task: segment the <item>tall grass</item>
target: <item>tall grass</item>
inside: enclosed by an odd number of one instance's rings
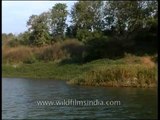
[[[26,60],[30,59],[33,55],[33,54],[30,48],[29,47],[19,46],[21,47],[10,48],[6,47],[2,48],[2,58],[3,62],[8,63],[20,63],[25,61]]]
[[[56,44],[49,46],[48,46],[44,48],[41,49],[43,49],[41,53],[39,53],[39,58],[40,60],[49,61],[60,61],[64,59],[66,59],[70,57],[70,54],[66,51],[61,48],[61,44],[60,43],[56,43]]]
[[[117,86],[130,87],[128,86],[137,87],[152,87],[156,86],[157,80],[157,69],[158,68],[154,67],[151,68],[144,65],[140,65],[136,64],[138,65],[110,65],[106,66],[106,65],[98,67],[96,67],[88,71],[82,75],[73,79],[68,82],[70,84],[86,85],[97,86]]]
[[[32,63],[32,61],[50,61],[59,62],[66,59],[73,59],[78,58],[76,59],[81,59],[83,51],[84,51],[84,47],[82,43],[77,40],[66,40],[62,42],[57,42],[52,45],[43,46],[39,47],[34,46],[34,47],[25,46],[11,47],[3,46],[2,51],[3,64],[4,63]]]

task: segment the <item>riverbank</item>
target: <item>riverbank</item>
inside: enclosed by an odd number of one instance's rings
[[[157,66],[154,62],[153,63],[149,57],[135,57],[131,56],[133,57],[127,57],[120,59],[115,60],[103,59],[98,60],[83,64],[70,63],[66,63],[42,62],[38,62],[30,64],[5,64],[2,65],[2,77],[13,77],[34,78],[41,78],[65,80],[70,84],[82,85],[97,86],[106,86],[113,87],[111,86],[117,87],[121,86],[122,87],[155,87],[157,84]]]

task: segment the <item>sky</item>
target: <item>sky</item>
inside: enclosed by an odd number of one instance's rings
[[[32,14],[36,14],[37,15],[43,12],[47,11],[53,7],[56,3],[66,3],[68,7],[67,9],[70,10],[72,6],[77,1],[2,1],[2,33],[12,33],[17,35],[18,34],[27,30],[27,28],[26,24],[29,18]],[[66,20],[69,21],[69,19]]]

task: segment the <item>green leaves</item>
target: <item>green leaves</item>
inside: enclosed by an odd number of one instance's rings
[[[88,39],[88,37],[92,36],[92,32],[96,31],[97,30],[102,30],[102,26],[103,26],[102,20],[103,16],[102,9],[103,2],[101,1],[78,1],[80,2],[75,3],[71,11],[72,24],[77,27],[76,32],[77,35],[76,36],[79,40],[84,41],[87,39]]]
[[[41,13],[43,14],[37,15],[32,15],[29,19],[27,23],[27,24],[29,28],[30,29],[28,29],[31,35],[30,34],[29,40],[29,44],[34,45],[40,46],[43,45],[47,44],[50,39],[49,34],[48,18],[48,13],[46,12]]]
[[[154,15],[156,15],[157,10],[157,2],[155,1],[119,1],[120,2],[114,1],[107,1],[104,8],[105,24],[108,26],[112,26],[112,25],[116,27],[116,31],[117,35],[122,36],[122,33],[126,32],[125,33],[127,34],[123,34],[127,37],[129,33],[132,34],[136,31],[135,30],[143,28],[145,25],[146,23],[147,25],[146,20],[147,20]]]
[[[52,8],[50,12],[51,16],[51,26],[52,36],[57,38],[58,37],[63,38],[65,29],[66,27],[66,21],[68,13],[69,12],[65,9],[67,8],[66,4],[63,4],[59,3],[54,6]]]

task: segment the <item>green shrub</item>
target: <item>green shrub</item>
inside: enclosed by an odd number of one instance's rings
[[[9,41],[8,41],[7,45],[8,43],[8,46],[12,47],[16,47],[20,45],[20,41],[17,39],[15,38],[13,39]]]

